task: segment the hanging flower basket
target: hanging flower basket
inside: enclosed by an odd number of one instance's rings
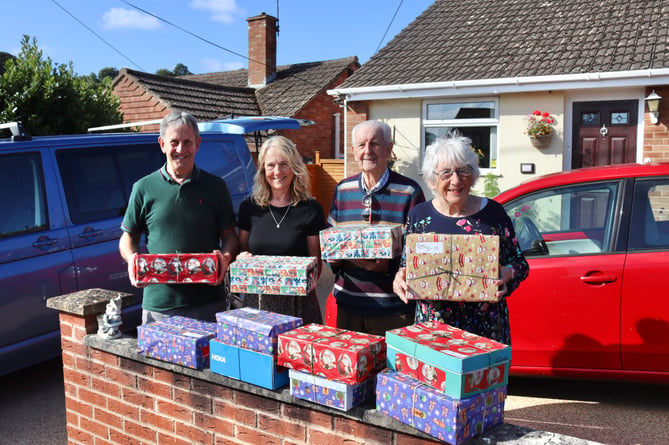
[[[532,145],[537,148],[542,149],[547,148],[550,144],[552,136],[554,130],[553,125],[555,123],[555,119],[547,112],[543,112],[536,110],[527,117],[528,123],[525,133],[529,136]]]
[[[552,137],[552,132],[547,134],[539,135],[530,135],[529,137],[532,144],[535,148],[541,149],[545,149],[550,145]]]

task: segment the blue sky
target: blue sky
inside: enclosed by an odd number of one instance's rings
[[[387,43],[431,4],[432,0],[216,0],[11,0],[3,2],[0,32],[0,51],[18,55],[23,34],[36,38],[38,47],[56,64],[72,62],[77,74],[97,73],[104,67],[126,67],[152,73],[161,68],[173,69],[177,63],[183,63],[195,74],[236,69],[247,67],[247,18],[264,12],[276,17],[278,4],[279,31],[277,43],[277,65],[325,60],[356,56],[364,63],[381,47]],[[136,8],[147,11],[163,21],[142,12]]]

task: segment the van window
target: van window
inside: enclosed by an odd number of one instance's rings
[[[0,196],[0,238],[24,233],[41,231],[48,227],[48,217],[45,196],[44,182],[40,154],[35,152],[0,156],[0,188],[2,192]]]
[[[115,148],[109,147],[59,150],[56,155],[62,179],[70,216],[73,223],[81,224],[97,220],[123,216],[126,208],[132,185],[136,180],[160,168],[163,162],[162,154],[156,143],[150,144],[119,147]]]

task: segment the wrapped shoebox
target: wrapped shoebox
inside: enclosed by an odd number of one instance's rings
[[[363,382],[352,384],[344,383],[311,374],[290,369],[289,371],[290,387],[290,392],[292,396],[344,411],[348,411],[353,407],[362,404],[374,395],[376,379],[374,375]]]
[[[346,225],[324,229],[320,233],[321,258],[324,260],[333,259],[390,259],[401,255],[401,248],[403,229],[401,224],[380,224],[376,225]]]
[[[377,375],[376,390],[376,409],[385,414],[436,438],[454,445],[458,445],[498,425],[503,423],[506,386],[496,388],[462,399],[454,399],[412,378],[389,369],[387,369]]]
[[[439,322],[427,322],[395,329],[386,332],[388,367],[428,385],[453,398],[463,398],[489,389],[507,385],[508,373],[511,357],[511,347],[475,334]]]
[[[499,278],[499,237],[495,235],[457,235],[431,233],[407,234],[406,239],[406,278],[408,289],[408,299],[441,300],[475,302],[486,301],[495,302],[500,299],[496,295],[498,288],[496,282]]]
[[[288,369],[276,365],[276,355],[264,354],[224,343],[216,339],[212,339],[210,345],[211,351],[210,370],[215,373],[223,375],[258,386],[273,390],[287,385],[289,380]]]
[[[144,324],[137,327],[138,335],[138,351],[149,357],[197,369],[201,369],[209,366],[210,349],[209,344],[210,339],[215,338],[217,329],[216,323],[211,323],[180,316],[174,316],[166,319]]]
[[[275,355],[277,351],[278,334],[300,326],[304,323],[301,318],[246,307],[216,314],[217,324],[217,339],[227,344],[256,351],[265,354]]]
[[[234,293],[243,293],[277,295],[306,295],[317,286],[317,257],[311,257],[254,255],[256,256],[235,260],[230,265],[230,291]]]
[[[218,256],[213,253],[200,253],[198,254],[138,254],[135,258],[135,270],[137,282],[148,284],[175,283],[215,283],[219,276]]]
[[[386,367],[386,348],[384,337],[380,336],[339,329],[316,324],[309,324],[284,333],[279,335],[278,348],[278,361],[279,365],[346,383],[358,383],[366,380]]]

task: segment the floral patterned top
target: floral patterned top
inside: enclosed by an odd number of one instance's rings
[[[450,234],[467,233],[477,233],[489,235],[498,235],[500,239],[500,267],[511,267],[514,272],[514,278],[507,283],[507,293],[498,303],[484,302],[462,302],[417,300],[415,320],[416,323],[434,320],[510,345],[511,341],[508,311],[506,299],[529,274],[529,266],[519,247],[512,222],[500,204],[493,200],[484,200],[482,207],[478,212],[470,216],[453,218],[444,215],[435,209],[432,201],[423,203],[413,208],[409,214],[406,229],[407,233],[425,233],[429,232]],[[404,265],[405,258],[401,261]]]

